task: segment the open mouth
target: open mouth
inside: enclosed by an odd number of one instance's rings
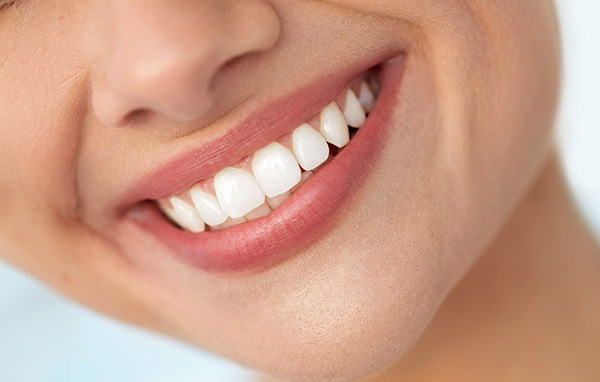
[[[218,172],[215,176],[198,181],[189,189],[175,195],[157,200],[158,206],[171,222],[180,228],[195,233],[226,228],[269,215],[275,209],[291,196],[299,186],[340,152],[350,141],[360,127],[364,124],[375,104],[381,88],[374,68],[356,77],[336,99],[303,124],[252,154]]]
[[[220,139],[213,138],[200,149],[186,154],[145,179],[134,191],[138,198],[142,189],[146,197],[129,216],[136,224],[166,245],[169,253],[185,263],[206,271],[234,272],[258,269],[285,259],[314,242],[325,233],[342,205],[354,197],[360,197],[360,188],[375,167],[377,159],[385,146],[394,107],[397,103],[405,58],[401,55],[377,65],[334,86],[339,90],[311,106],[313,111],[293,120],[305,122],[289,123],[281,120],[270,130],[263,131],[254,126],[236,128]],[[285,116],[285,108],[300,109],[292,102],[281,103],[278,113]],[[192,163],[197,167],[181,172],[181,164]],[[205,160],[205,165],[189,159]],[[248,133],[248,142],[240,135]],[[237,158],[228,163],[225,158]],[[194,156],[201,151],[203,156]]]

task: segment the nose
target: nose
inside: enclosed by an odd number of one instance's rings
[[[92,19],[95,53],[92,88],[92,107],[97,118],[105,125],[117,127],[126,125],[133,114],[141,111],[161,114],[176,120],[186,121],[197,119],[209,110],[214,101],[211,86],[218,73],[227,63],[250,54],[268,51],[277,43],[280,29],[279,20],[273,9],[263,0],[103,0],[96,3]]]

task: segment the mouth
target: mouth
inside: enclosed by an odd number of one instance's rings
[[[254,140],[251,146],[244,146],[244,140],[238,140],[238,160],[227,162],[224,155],[201,171],[187,171],[186,181],[174,180],[178,173],[172,169],[178,164],[193,159],[194,155],[187,155],[146,180],[147,186],[157,182],[161,185],[146,188],[148,194],[155,194],[136,205],[127,216],[166,245],[177,259],[205,271],[222,272],[235,272],[253,270],[276,264],[314,242],[327,231],[337,213],[366,180],[385,144],[391,113],[402,77],[403,55],[381,63],[338,85],[334,94],[325,95],[316,104],[308,106],[309,115],[303,122],[294,124],[282,123],[280,129],[272,129],[265,137],[277,135],[268,141]],[[258,147],[249,154],[241,155],[254,145]]]
[[[359,128],[363,125],[374,106],[381,89],[375,70],[370,70],[360,75],[329,104],[318,113],[289,133],[282,136],[243,159],[220,170],[215,176],[201,180],[185,191],[156,201],[158,206],[170,221],[180,228],[194,233],[223,229],[269,215],[275,209],[294,193],[308,178],[319,170],[348,144]]]

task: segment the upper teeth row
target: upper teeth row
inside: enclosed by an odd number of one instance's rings
[[[181,227],[193,232],[203,232],[207,225],[215,229],[221,228],[266,215],[288,197],[291,190],[314,170],[328,159],[330,154],[328,142],[340,148],[346,145],[350,139],[348,126],[359,128],[363,124],[367,115],[373,108],[380,86],[374,76],[368,82],[360,82],[358,98],[351,88],[346,89],[345,102],[343,113],[334,101],[320,111],[318,131],[306,122],[295,129],[291,135],[291,144],[283,144],[276,141],[257,151],[252,155],[250,168],[227,167],[217,173],[212,181],[197,183],[188,190],[177,195],[159,200],[158,205],[167,216]],[[303,175],[300,167],[306,171]]]

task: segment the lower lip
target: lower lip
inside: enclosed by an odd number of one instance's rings
[[[167,221],[153,202],[147,202],[137,211],[134,219],[141,227],[166,244],[177,259],[191,266],[210,272],[229,273],[264,269],[283,261],[317,240],[324,233],[349,196],[355,194],[367,178],[386,142],[390,127],[391,112],[401,83],[404,57],[398,57],[383,65],[379,77],[383,87],[375,107],[367,120],[347,146],[322,168],[308,179],[285,201],[267,216],[222,230],[204,232],[196,234],[180,230]]]

